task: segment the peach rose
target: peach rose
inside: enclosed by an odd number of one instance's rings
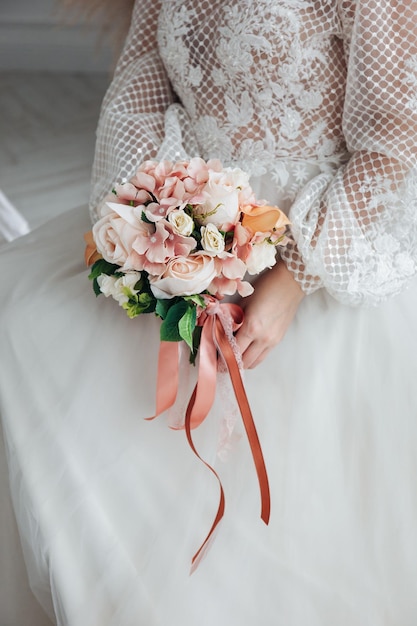
[[[216,269],[213,257],[203,253],[195,253],[187,257],[181,256],[174,257],[168,261],[166,268],[160,276],[149,277],[150,287],[152,292],[156,298],[165,299],[169,299],[178,296],[187,296],[201,293],[207,288],[216,275]]]
[[[242,207],[243,218],[242,221],[242,225],[253,232],[269,232],[286,227],[290,222],[286,216],[278,207],[266,205],[261,206],[248,206]]]
[[[150,230],[154,227],[142,221],[135,213],[138,209],[132,207],[114,203],[108,203],[107,206],[102,208],[102,216],[100,220],[93,225],[93,235],[98,251],[106,261],[123,267],[130,255],[135,242],[139,239],[143,238],[145,239],[149,238]],[[141,270],[143,267],[132,267],[128,269],[134,269]]]

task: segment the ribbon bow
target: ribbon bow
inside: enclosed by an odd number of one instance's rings
[[[191,571],[195,570],[205,553],[211,538],[225,511],[225,498],[222,483],[217,473],[199,454],[195,447],[191,432],[205,420],[214,402],[216,388],[217,368],[217,356],[220,355],[227,367],[249,442],[258,478],[261,500],[261,519],[268,525],[270,514],[270,495],[268,477],[259,440],[232,343],[233,332],[239,328],[243,321],[243,311],[239,305],[228,303],[220,303],[217,299],[209,297],[205,308],[199,316],[198,323],[202,328],[199,351],[200,351],[199,367],[197,383],[187,406],[184,427],[189,444],[194,453],[217,478],[220,489],[220,498],[217,513],[210,530],[202,544],[193,557]],[[172,407],[176,399],[179,375],[179,349],[178,342],[169,342],[161,341],[158,362],[156,413],[150,420]]]

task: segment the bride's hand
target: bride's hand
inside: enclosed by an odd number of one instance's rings
[[[245,315],[244,322],[236,334],[236,340],[241,352],[245,369],[255,368],[266,356],[273,347],[280,342],[289,326],[304,295],[303,291],[283,262],[279,261],[274,267],[262,274],[256,282],[254,293],[249,297],[244,299],[242,303]]]

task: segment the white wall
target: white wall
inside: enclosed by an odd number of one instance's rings
[[[99,45],[96,29],[90,24],[71,24],[67,15],[65,20],[58,0],[0,0],[0,70],[39,70],[62,71],[107,71],[112,64],[112,51],[103,44]]]

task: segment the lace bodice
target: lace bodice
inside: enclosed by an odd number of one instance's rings
[[[329,0],[137,0],[132,25],[112,83],[104,101],[98,132],[92,191],[92,211],[115,180],[129,177],[144,158],[180,158],[197,155],[220,158],[224,164],[237,164],[253,176],[271,180],[282,205],[289,208],[294,244],[282,255],[307,294],[323,286],[339,300],[349,303],[376,302],[400,290],[417,268],[417,1]]]

